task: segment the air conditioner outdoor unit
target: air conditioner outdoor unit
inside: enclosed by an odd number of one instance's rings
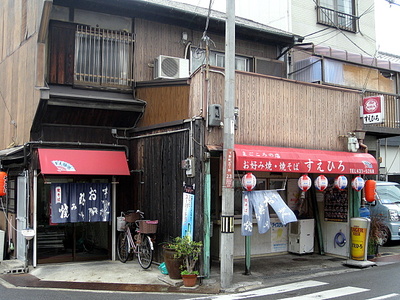
[[[172,79],[185,78],[189,77],[189,60],[180,58],[173,57],[161,55],[155,59],[154,70],[154,79],[158,79],[162,78],[167,79]]]

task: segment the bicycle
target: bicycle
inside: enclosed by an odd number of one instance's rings
[[[143,269],[147,269],[151,266],[153,258],[153,252],[154,248],[153,243],[153,236],[156,232],[157,228],[158,220],[141,220],[144,216],[143,212],[138,210],[135,212],[131,211],[121,212],[121,218],[119,222],[118,230],[121,231],[118,237],[117,244],[117,252],[119,260],[124,263],[127,261],[131,253],[136,254],[140,265]],[[131,229],[134,225],[134,235],[132,238]]]

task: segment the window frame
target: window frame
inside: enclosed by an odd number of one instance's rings
[[[317,7],[317,23],[323,25],[340,29],[346,31],[356,33],[358,25],[358,18],[356,15],[356,5],[355,0],[332,0],[332,5],[330,7],[324,3],[324,0],[318,0]],[[345,7],[345,4],[350,4],[351,8],[351,14],[344,11],[346,9],[340,9],[341,7]]]

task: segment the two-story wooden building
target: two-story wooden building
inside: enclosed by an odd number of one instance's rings
[[[3,198],[2,229],[7,232],[6,252],[10,258],[25,258],[25,241],[19,230],[29,227],[35,231],[29,258],[34,266],[39,263],[96,259],[115,259],[116,217],[128,209],[141,209],[148,219],[159,219],[156,260],[162,262],[161,243],[182,234],[184,190],[189,186],[194,190],[194,223],[190,229],[195,239],[204,241],[204,274],[210,259],[219,257],[223,133],[225,14],[169,1],[125,0],[114,2],[95,0],[9,1],[1,5],[4,24],[0,55],[0,87],[4,108],[0,111],[4,125],[0,155],[1,169],[8,173],[8,193]],[[340,231],[348,235],[350,218],[357,215],[361,194],[351,190],[350,182],[344,191],[336,191],[332,184],[337,175],[346,175],[349,182],[358,175],[371,179],[378,171],[375,157],[362,151],[350,152],[348,148],[348,133],[364,130],[359,113],[362,97],[360,90],[344,86],[324,85],[286,78],[292,62],[286,59],[292,48],[302,42],[301,36],[239,18],[236,22],[236,74],[235,85],[237,114],[235,136],[236,162],[234,188],[235,257],[244,256],[244,238],[240,236],[242,190],[240,179],[247,171],[257,175],[257,189],[277,189],[286,184],[281,196],[299,218],[315,219],[317,250],[347,257],[350,247],[333,247],[333,236]],[[254,231],[252,254],[286,253],[289,249],[288,229],[271,210],[271,231],[261,236]],[[305,172],[313,179],[322,174],[329,178],[330,187],[324,194],[313,189],[301,194],[296,182]],[[340,214],[332,215],[332,204],[340,194]],[[400,133],[399,128],[389,128],[392,135]],[[387,113],[392,113],[393,107],[387,107]],[[14,251],[10,243],[17,243]]]

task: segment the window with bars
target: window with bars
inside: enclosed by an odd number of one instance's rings
[[[85,26],[78,25],[75,34],[75,50],[74,73],[74,83],[79,84],[101,85],[108,86],[130,86],[133,80],[132,71],[132,56],[134,39],[132,34],[125,32],[107,30]]]
[[[354,0],[319,0],[317,8],[317,23],[333,27],[352,32],[356,32],[357,26],[357,18],[355,14],[355,5]]]

